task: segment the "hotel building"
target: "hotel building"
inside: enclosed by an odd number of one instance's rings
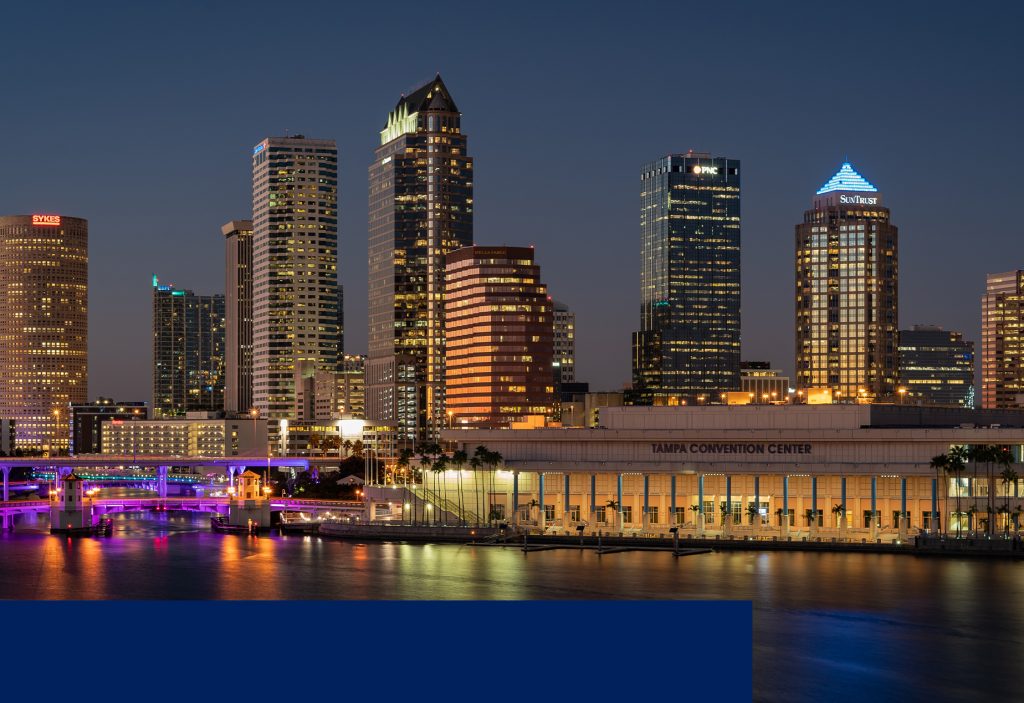
[[[140,421],[104,420],[102,424],[102,453],[123,456],[175,456],[186,457],[209,456],[213,457],[246,456],[266,458],[268,447],[268,424],[267,420],[246,417],[230,419],[217,418],[214,413],[189,413],[185,418]]]
[[[535,417],[553,418],[555,393],[552,369],[553,341],[552,303],[542,282],[532,248],[473,246],[448,254],[445,305],[447,350],[445,383],[450,424],[471,427],[500,428]]]
[[[926,405],[953,406],[971,408],[975,407],[974,378],[974,342],[964,340],[960,332],[948,331],[936,326],[916,325],[912,329],[899,331],[900,395],[905,396],[905,402]]]
[[[102,434],[103,422],[115,420],[122,422],[143,421],[148,419],[148,408],[146,403],[141,401],[116,402],[109,398],[102,397],[91,403],[74,403],[70,404],[71,430],[70,455],[101,453],[102,444]]]
[[[366,416],[395,424],[401,440],[422,440],[435,436],[446,420],[444,394],[445,325],[444,320],[445,255],[473,243],[473,161],[467,154],[467,139],[461,128],[461,115],[440,75],[407,96],[403,95],[389,115],[369,172],[369,352],[366,364]]]
[[[986,408],[1007,408],[1024,407],[1024,271],[1016,271],[987,275],[986,292],[982,299],[982,405]]]
[[[253,176],[252,293],[253,304],[252,403],[266,419],[288,419],[294,411],[294,376],[299,364],[305,362],[317,369],[337,369],[341,340],[341,318],[338,273],[338,153],[334,140],[309,139],[300,136],[267,138],[254,147],[252,160]]]
[[[224,408],[224,333],[225,299],[223,295],[197,295],[190,290],[180,290],[171,285],[160,283],[154,274],[153,279],[153,409],[156,417],[173,417],[196,411],[218,411]]]
[[[930,460],[956,446],[998,445],[1009,448],[1019,474],[1024,446],[1024,412],[1009,410],[985,411],[949,408],[856,404],[817,406],[795,405],[611,407],[601,410],[602,427],[591,429],[449,430],[443,436],[471,454],[479,444],[501,454],[505,463],[483,487],[462,480],[467,505],[478,499],[499,514],[535,529],[575,534],[581,525],[588,534],[596,531],[664,534],[678,524],[681,535],[725,534],[789,538],[906,539],[917,532],[969,526],[971,508],[977,513],[973,527],[979,527],[988,507],[1020,504],[1023,479],[1005,482],[997,476],[990,484],[985,467],[975,472],[973,463],[957,477],[936,471]],[[1001,532],[1007,515],[995,516]]]
[[[882,205],[882,193],[845,162],[836,174],[816,193],[812,208],[804,213],[804,222],[796,226],[796,389],[829,388],[837,401],[868,401],[894,398],[898,379],[898,230],[890,221],[890,211]]]
[[[555,380],[558,385],[575,383],[575,315],[565,303],[554,301],[553,306],[554,336],[554,370]]]
[[[32,451],[65,452],[69,444],[68,404],[87,401],[88,358],[88,226],[86,220],[71,216],[37,215],[0,216],[0,418],[14,422],[15,448]]]
[[[227,223],[220,228],[225,239],[226,268],[225,273],[225,355],[224,408],[227,412],[246,412],[253,407],[252,390],[253,312],[253,267],[253,225],[251,220],[236,220]]]
[[[632,403],[639,405],[676,405],[705,398],[717,398],[722,392],[739,390],[740,338],[740,161],[690,151],[686,154],[668,156],[645,165],[641,173],[641,329],[632,336],[633,380]]]

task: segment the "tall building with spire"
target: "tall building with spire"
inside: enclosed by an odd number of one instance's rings
[[[665,157],[645,165],[641,172],[641,329],[633,335],[633,387],[629,400],[638,405],[675,405],[716,399],[724,392],[740,389],[740,161],[692,151]]]
[[[338,154],[335,142],[298,136],[266,138],[255,146],[252,159],[253,177],[252,292],[253,302],[252,403],[263,417],[273,420],[293,420],[295,402],[294,371],[304,364],[314,369],[337,370],[341,353],[340,300],[338,278]]]
[[[445,424],[444,384],[445,368],[444,306],[445,257],[453,251],[473,244],[473,161],[467,154],[467,139],[461,128],[461,114],[439,74],[434,79],[399,99],[380,135],[380,142],[369,170],[369,346],[366,367],[366,417],[395,424],[399,439],[412,441],[435,437]]]
[[[252,220],[234,220],[223,225],[221,229],[225,239],[225,364],[224,409],[229,412],[247,412],[253,407],[252,394],[252,347],[253,343],[252,268]]]
[[[899,376],[897,334],[898,328],[898,229],[890,221],[890,210],[882,205],[882,194],[850,165],[847,161],[816,193],[810,210],[805,211],[803,222],[796,226],[796,388],[830,388],[834,400],[866,402],[895,396]]]

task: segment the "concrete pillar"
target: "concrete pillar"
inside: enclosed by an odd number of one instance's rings
[[[847,505],[846,507],[847,499],[847,495],[846,486],[847,488],[846,476],[841,476],[841,498],[840,502],[842,507],[839,517],[840,517],[840,530],[844,535],[847,524]]]
[[[570,517],[570,510],[569,506],[570,496],[570,473],[564,473],[564,498],[563,511],[564,515],[563,520],[563,527],[566,531],[569,529]]]
[[[811,501],[812,519],[809,526],[809,533],[812,537],[816,531],[818,518],[817,491],[817,477],[812,475],[811,490]]]
[[[754,501],[755,506],[758,510],[758,514],[755,516],[753,521],[755,529],[760,529],[761,525],[761,519],[759,511],[760,507],[759,475],[754,475]]]
[[[512,517],[514,524],[518,525],[519,521],[519,470],[513,470],[512,495]]]
[[[617,527],[620,532],[624,530],[622,504],[623,480],[623,476],[620,472],[617,476]]]
[[[788,475],[783,475],[783,499],[782,534],[788,537],[789,531],[789,505],[788,501],[789,495],[789,479]]]
[[[590,481],[590,523],[596,523],[596,474],[591,474]]]
[[[695,526],[697,527],[698,535],[703,535],[705,520],[703,512],[704,508],[704,475],[700,474],[698,477],[698,499],[699,511],[695,517]]]
[[[157,492],[159,497],[166,498],[168,493],[168,476],[169,466],[165,465],[156,466],[157,482]]]
[[[235,467],[230,465],[227,468],[229,479],[229,487],[234,487],[235,483]]]
[[[877,537],[878,529],[877,502],[877,477],[873,475],[871,478],[871,506],[870,510],[871,514],[871,537],[874,541]]]
[[[723,518],[723,530],[728,534],[732,519],[731,502],[731,476],[726,475],[726,512]]]
[[[538,473],[538,485],[539,501],[538,526],[542,534],[545,529],[545,520],[546,516],[545,509],[545,501],[544,490],[545,486],[544,481],[544,474],[542,471]]]
[[[909,527],[909,520],[907,516],[907,481],[906,477],[901,477],[901,512],[899,528],[899,538],[901,542],[906,541],[907,537],[907,530]]]
[[[938,479],[934,478],[931,481],[931,506],[932,516],[930,530],[930,534],[937,534],[940,528],[937,495],[937,489]]]
[[[670,482],[670,502],[669,527],[675,527],[677,521],[675,515],[676,515],[677,493],[677,479],[675,474],[672,474]]]
[[[643,480],[643,511],[642,526],[644,532],[648,531],[650,523],[649,520],[649,476],[644,473]]]
[[[12,467],[7,466],[0,466],[0,471],[2,471],[3,487],[2,495],[4,503],[9,500],[9,475]]]

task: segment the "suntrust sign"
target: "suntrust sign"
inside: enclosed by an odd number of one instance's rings
[[[874,205],[878,204],[878,197],[868,197],[857,195],[839,195],[840,203],[845,204],[868,205]]]
[[[808,443],[766,443],[762,442],[744,443],[706,443],[695,442],[691,443],[651,443],[652,453],[685,454],[808,454],[812,452],[812,445]]]

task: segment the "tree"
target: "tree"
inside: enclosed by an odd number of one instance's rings
[[[464,527],[466,523],[464,513],[464,506],[462,484],[462,470],[468,460],[468,454],[463,450],[458,450],[453,452],[449,463],[454,467],[457,472],[457,488],[459,511],[459,519]]]
[[[812,526],[812,522],[816,522],[817,516],[815,510],[809,508],[804,510],[804,516],[807,522],[807,526],[810,528]]]
[[[352,447],[352,452],[354,456],[363,457],[364,446],[362,441],[357,439],[353,442]]]
[[[727,501],[721,501],[720,505],[722,513],[722,525],[724,526],[728,524],[727,521],[732,517],[731,504]]]
[[[935,469],[936,473],[936,484],[939,484],[939,471],[946,472],[950,464],[950,460],[948,454],[942,454],[936,456],[931,459],[930,464],[931,468]],[[948,491],[944,491],[944,499],[946,502],[945,511],[948,516]],[[934,523],[939,518],[938,514],[933,511],[932,519],[934,532]],[[940,522],[940,526],[943,524]]]
[[[1010,513],[1009,502],[1010,504],[1010,484],[1016,486],[1019,476],[1010,464],[1012,457],[1009,453],[1001,450],[999,464],[1004,467],[1000,474],[1000,478],[1003,484],[1004,490],[1004,509],[1002,513],[1008,516]],[[1004,535],[1008,537],[1009,531],[1009,524],[1008,517],[1004,527]]]
[[[776,509],[775,513],[778,519],[779,526],[782,527],[783,525],[783,516],[785,512],[781,507]]]
[[[947,474],[952,474],[955,478],[957,519],[957,539],[961,538],[962,534],[962,515],[960,498],[962,493],[961,486],[961,475],[965,468],[968,455],[967,449],[963,446],[955,446],[949,451],[945,468]]]
[[[606,507],[612,510],[614,515],[613,522],[613,528],[618,529],[620,528],[618,524],[619,512],[620,504],[615,500],[610,500],[606,502]]]
[[[342,443],[342,448],[344,449],[347,456],[351,454],[353,446],[352,440],[346,439]]]
[[[841,529],[844,526],[845,522],[846,509],[845,504],[839,503],[841,504],[835,504],[832,509],[832,512],[836,519]]]
[[[755,524],[755,520],[760,521],[760,513],[759,506],[753,502],[750,502],[748,505],[747,512],[750,519],[750,523],[752,526]]]
[[[703,510],[701,504],[697,503],[692,505],[691,508],[694,514],[694,524],[695,528],[699,526],[699,522],[702,518]]]

